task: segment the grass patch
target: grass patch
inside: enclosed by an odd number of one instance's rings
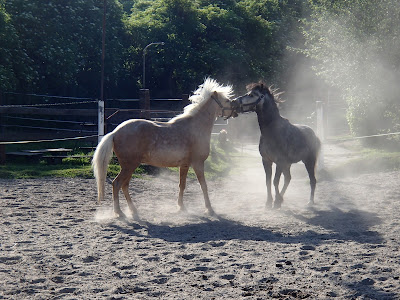
[[[73,178],[77,177],[84,178],[94,178],[92,169],[90,163],[82,164],[70,164],[66,158],[67,162],[63,162],[62,164],[48,165],[41,161],[39,164],[15,163],[8,163],[5,165],[0,165],[0,178],[15,179],[24,179],[46,177],[60,177]],[[113,178],[117,176],[120,170],[120,166],[117,164],[110,164],[108,169],[107,176]],[[141,166],[135,170],[134,176],[139,176],[146,173],[145,166]]]
[[[358,153],[360,153],[359,157],[353,159],[332,169],[331,171],[336,174],[341,175],[355,175],[359,174],[400,170],[400,152],[393,152],[371,148],[364,148]]]
[[[91,166],[91,158],[93,152],[84,154],[77,149],[72,152],[70,157],[63,159],[61,164],[48,164],[43,160],[38,163],[30,163],[23,160],[17,160],[14,162],[8,162],[4,165],[0,165],[0,178],[17,179],[22,179],[46,177],[65,177],[72,178],[76,177],[87,178],[94,178]],[[205,164],[205,174],[208,179],[217,178],[228,173],[232,165],[232,162],[228,154],[235,150],[231,147],[224,149],[219,147],[215,141],[213,141],[210,155]],[[137,177],[146,174],[153,174],[157,168],[149,166],[143,165],[135,170],[133,177]],[[120,166],[113,158],[108,169],[107,177],[115,178],[120,170]],[[194,178],[196,177],[192,168],[190,168],[188,176]],[[175,172],[179,172],[179,168],[168,168]],[[77,158],[71,157],[74,156],[87,156]],[[56,147],[64,147],[67,145],[59,145]]]
[[[23,179],[45,177],[73,177],[92,178],[93,176],[90,165],[82,166],[67,165],[63,164],[53,165],[47,165],[42,163],[36,164],[9,163],[8,163],[5,165],[0,166],[0,178],[17,179]]]

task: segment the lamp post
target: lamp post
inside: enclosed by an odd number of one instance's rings
[[[143,89],[145,89],[145,59],[147,48],[148,48],[153,45],[163,45],[166,43],[162,42],[153,42],[149,44],[143,49],[143,79],[142,86],[143,84]]]

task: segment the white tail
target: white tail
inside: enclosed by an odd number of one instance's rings
[[[99,204],[104,198],[105,190],[105,182],[107,174],[108,165],[111,159],[113,151],[113,133],[111,132],[104,136],[101,141],[98,145],[94,153],[92,161],[92,166],[96,180],[97,186],[98,196],[98,200]]]

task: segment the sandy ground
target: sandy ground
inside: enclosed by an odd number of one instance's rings
[[[293,165],[292,179],[281,210],[265,211],[264,206],[266,195],[261,161],[253,146],[243,152],[245,164],[225,178],[208,182],[211,201],[219,217],[210,217],[205,214],[201,190],[196,180],[189,180],[184,200],[188,209],[188,214],[177,213],[177,174],[165,174],[132,180],[131,187],[142,221],[113,219],[111,209],[111,188],[107,183],[107,200],[99,206],[96,202],[95,180],[72,179],[0,180],[0,299],[255,299],[400,299],[400,172],[373,173],[320,181],[317,186],[315,207],[307,208],[309,192],[308,180],[302,164]],[[349,151],[336,146],[328,146],[324,149],[326,168],[351,156]],[[125,201],[121,202],[126,211]]]

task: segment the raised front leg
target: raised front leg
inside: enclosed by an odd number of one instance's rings
[[[271,209],[272,208],[273,198],[271,190],[271,186],[272,168],[272,162],[268,160],[264,159],[262,160],[266,176],[267,197],[266,207],[267,209]]]
[[[180,168],[180,172],[179,189],[178,202],[179,210],[182,211],[186,211],[186,210],[183,203],[183,194],[186,187],[187,174],[189,169],[189,166],[181,166]]]
[[[200,162],[192,165],[193,168],[196,174],[198,180],[201,186],[201,190],[202,189],[205,202],[205,204],[208,214],[212,215],[216,214],[215,213],[211,205],[208,194],[208,190],[207,185],[205,180],[204,171],[204,162]]]

